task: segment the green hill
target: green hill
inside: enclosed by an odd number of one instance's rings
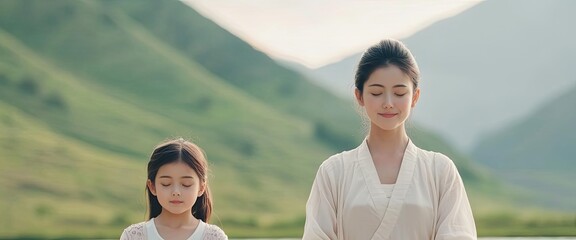
[[[191,137],[205,148],[214,167],[213,187],[215,191],[216,213],[225,226],[227,220],[235,224],[274,223],[274,219],[288,219],[301,218],[302,212],[284,206],[303,206],[307,194],[303,187],[309,185],[319,161],[327,157],[333,150],[315,140],[313,124],[281,112],[228,85],[193,62],[182,57],[174,50],[153,38],[135,24],[130,31],[123,32],[117,27],[98,28],[101,24],[86,21],[99,19],[89,15],[98,13],[93,6],[82,3],[60,2],[56,10],[72,6],[78,11],[77,19],[69,19],[73,22],[84,21],[92,28],[81,24],[66,27],[73,35],[56,28],[48,34],[26,38],[33,39],[59,38],[57,49],[68,50],[73,57],[54,51],[60,57],[52,57],[40,47],[33,49],[20,42],[10,33],[2,31],[2,72],[3,76],[2,101],[13,108],[21,109],[22,118],[37,120],[54,139],[49,142],[66,145],[55,137],[59,137],[88,146],[88,150],[95,152],[88,160],[72,153],[62,158],[75,159],[81,163],[79,168],[60,168],[61,173],[72,171],[77,177],[92,173],[108,179],[124,178],[124,184],[108,184],[88,180],[80,184],[86,192],[104,197],[93,201],[112,204],[119,199],[126,203],[110,207],[108,219],[94,219],[89,212],[76,221],[85,225],[76,230],[86,235],[103,233],[101,229],[93,229],[93,224],[102,225],[114,220],[117,216],[111,213],[131,213],[122,216],[127,222],[142,220],[144,216],[142,204],[134,204],[143,197],[141,192],[145,178],[145,160],[155,144],[168,137],[182,135]],[[48,229],[60,229],[56,234],[70,233],[68,229],[59,227],[69,216],[59,211],[61,204],[47,206],[43,199],[50,198],[56,203],[72,202],[79,204],[84,199],[57,193],[39,198],[10,187],[17,198],[13,204],[21,204],[20,198],[36,202],[27,204],[55,210],[50,219],[57,219],[37,228],[42,234]],[[35,152],[50,146],[32,144],[17,152],[10,148],[3,149],[2,159],[16,159],[14,169],[2,168],[15,173],[27,173],[26,168],[36,169],[34,157],[17,157],[20,151]],[[91,163],[106,163],[105,159],[112,159],[138,170],[127,175],[80,166]],[[17,224],[15,228],[5,229],[9,233],[35,233],[25,224]],[[30,221],[30,215],[17,215],[15,211],[10,219],[16,223]],[[8,187],[20,184],[18,179],[8,178],[3,181]],[[83,69],[100,68],[100,74],[89,75]],[[266,198],[253,198],[260,192],[270,193]],[[76,36],[91,35],[92,39],[76,40]],[[99,151],[111,152],[118,156],[98,155]],[[41,182],[42,178],[32,173],[28,177]],[[125,225],[114,225],[116,234]],[[17,136],[24,137],[18,130],[11,130]],[[57,104],[50,104],[51,95],[56,100]],[[116,191],[120,194],[112,195],[106,191]],[[226,199],[228,203],[220,203],[217,199]],[[6,143],[15,140],[7,136]],[[111,52],[103,49],[116,48]],[[140,42],[134,35],[144,39]],[[99,209],[93,206],[90,211]],[[32,134],[27,140],[34,139]],[[72,182],[79,181],[71,177]]]
[[[211,185],[215,200],[215,223],[221,225],[231,236],[298,236],[302,229],[305,203],[317,166],[331,154],[358,144],[361,139],[361,124],[352,104],[329,94],[295,73],[280,67],[262,53],[256,51],[178,1],[138,1],[80,1],[0,0],[0,132],[0,209],[6,216],[0,219],[0,237],[31,236],[115,237],[130,223],[144,220],[144,189],[146,160],[154,145],[166,138],[178,136],[189,137],[205,149],[212,167]],[[442,150],[454,159],[471,191],[493,182],[486,180],[487,174],[477,170],[469,160],[453,151],[435,135],[416,129],[411,137],[424,148]]]
[[[576,86],[569,89],[559,96],[543,104],[523,120],[485,137],[474,151],[474,157],[490,168],[503,178],[517,185],[539,193],[539,197],[534,200],[561,210],[576,210],[576,186],[575,164],[572,157],[576,155],[576,130],[573,125],[576,120]]]

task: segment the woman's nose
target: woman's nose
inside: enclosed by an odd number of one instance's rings
[[[392,108],[392,99],[391,94],[386,94],[383,104],[383,106],[385,109]]]
[[[386,102],[383,104],[383,108],[387,109],[392,108],[392,104],[390,102]]]

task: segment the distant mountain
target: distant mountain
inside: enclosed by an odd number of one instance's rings
[[[297,236],[302,230],[305,203],[317,166],[330,155],[359,144],[363,131],[353,104],[311,83],[303,75],[279,66],[275,62],[178,1],[82,1],[0,0],[0,195],[0,206],[3,216],[0,220],[0,237],[23,237],[116,238],[127,224],[144,220],[144,201],[145,163],[154,145],[167,138],[177,136],[189,137],[205,149],[212,167],[211,185],[215,200],[214,223],[222,225],[231,236]],[[470,192],[482,192],[481,188],[495,184],[486,173],[436,135],[423,129],[415,129],[410,136],[423,148],[445,152],[456,162]]]
[[[561,95],[540,105],[539,107],[523,120],[516,122],[481,140],[479,146],[474,149],[473,156],[494,171],[499,176],[513,183],[546,196],[543,200],[551,206],[562,209],[576,209],[576,173],[576,163],[573,158],[576,154],[576,129],[574,123],[576,123],[576,83],[573,87],[565,89]]]
[[[356,58],[349,57],[339,62],[336,64],[331,64],[315,69],[311,69],[299,63],[286,60],[275,60],[281,65],[299,72],[308,77],[311,81],[320,86],[333,93],[334,95],[339,96],[349,101],[353,101],[354,97],[353,93],[354,87],[354,68],[340,68],[345,65],[354,66],[358,63],[360,56],[355,54]],[[345,64],[343,61],[348,61]]]
[[[520,119],[542,103],[557,95],[576,81],[569,73],[573,70],[572,62],[576,57],[576,32],[569,30],[573,28],[572,23],[576,22],[576,15],[572,12],[576,7],[576,2],[568,0],[545,1],[535,0],[486,0],[458,15],[438,22],[403,40],[415,55],[422,73],[422,95],[414,116],[415,121],[445,136],[447,140],[463,150],[470,150],[482,136]],[[349,94],[355,66],[361,53],[313,71],[315,76],[320,76],[322,84],[338,86],[341,94]]]
[[[328,106],[339,105],[349,109],[352,105],[341,98],[337,98],[319,86],[309,84],[309,79],[297,72],[281,66],[265,54],[256,50],[251,46],[198,13],[194,11],[190,11],[174,4],[166,4],[161,1],[152,1],[145,5],[123,1],[119,2],[107,2],[111,9],[121,6],[128,15],[148,30],[156,37],[180,52],[185,57],[194,60],[216,76],[254,97],[288,113],[315,120],[320,125],[332,124],[333,119],[339,119],[338,123],[330,127],[331,131],[338,132],[333,137],[340,135],[347,136],[336,139],[340,144],[333,144],[338,149],[345,149],[355,146],[358,139],[361,139],[360,133],[359,117],[347,111],[343,111],[338,107],[324,107]],[[348,141],[350,135],[356,137]]]

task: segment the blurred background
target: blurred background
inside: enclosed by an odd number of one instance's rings
[[[205,150],[211,166],[210,184],[214,197],[213,223],[221,226],[230,237],[301,237],[305,216],[305,204],[318,165],[330,155],[358,146],[366,132],[352,97],[354,68],[363,50],[384,37],[400,38],[411,50],[420,65],[422,96],[409,124],[409,136],[421,148],[443,152],[454,160],[465,182],[480,236],[576,236],[576,79],[574,75],[576,0],[497,0],[475,1],[438,0],[380,1],[322,0],[313,1],[247,0],[132,1],[24,0],[1,0],[0,5],[0,213],[0,238],[118,238],[125,226],[145,220],[145,186],[147,158],[156,144],[166,139],[181,136],[195,142]]]

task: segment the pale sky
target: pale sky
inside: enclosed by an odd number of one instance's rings
[[[483,0],[183,0],[202,14],[206,16],[256,48],[274,58],[295,61],[311,68],[319,67],[339,60],[352,54],[359,52],[383,38],[388,37],[402,39],[437,21],[457,14],[478,3]]]

